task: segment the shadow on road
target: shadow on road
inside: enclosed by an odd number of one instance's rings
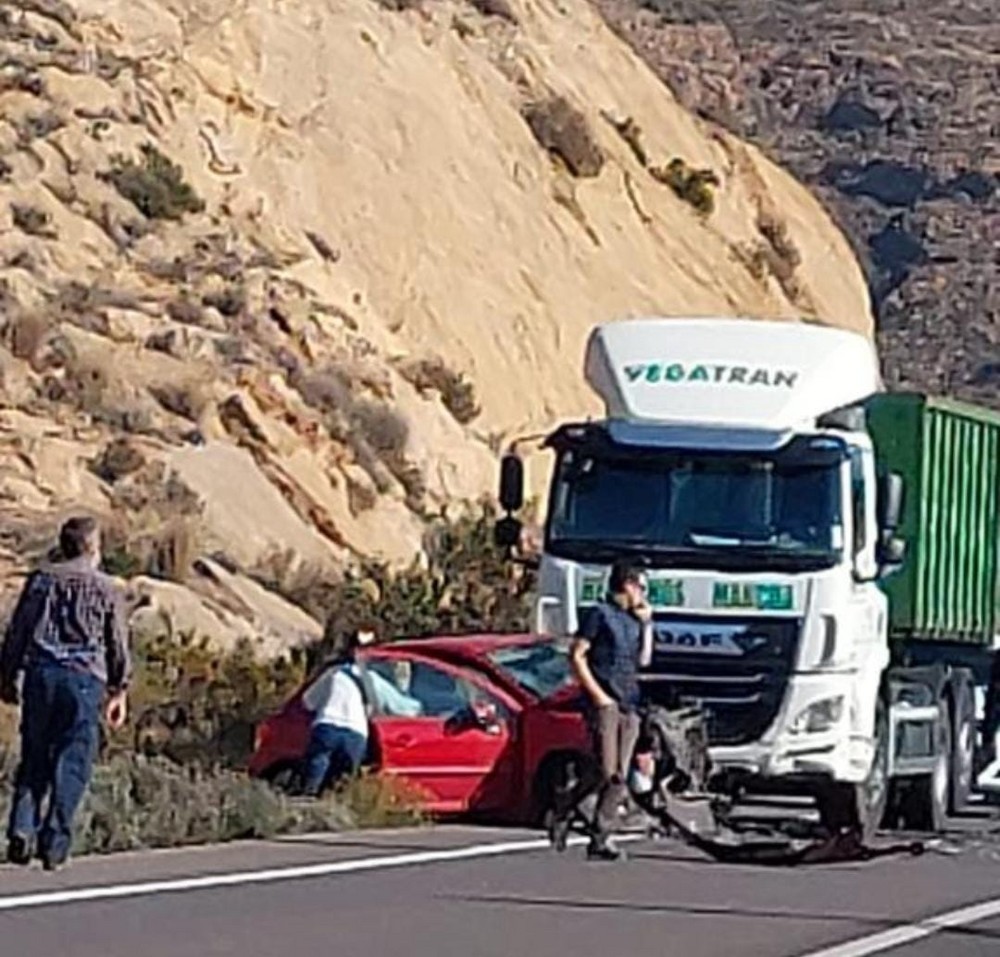
[[[776,910],[722,906],[702,906],[690,904],[653,904],[625,901],[612,901],[530,897],[513,895],[436,894],[437,899],[463,903],[489,904],[512,907],[605,911],[674,915],[750,918],[778,920],[809,921],[823,923],[847,923],[875,931],[920,924],[920,918],[898,919],[859,914],[822,913],[796,910]],[[942,928],[936,931],[935,936],[951,936],[1000,941],[1000,931],[969,926]]]

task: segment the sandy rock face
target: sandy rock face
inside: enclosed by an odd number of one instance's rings
[[[140,572],[215,555],[245,580],[279,551],[332,571],[361,554],[404,562],[419,549],[425,514],[493,490],[497,452],[505,438],[599,410],[581,378],[583,342],[594,323],[637,314],[805,318],[871,332],[864,279],[843,238],[811,195],[758,151],[688,114],[583,0],[512,1],[491,15],[452,0],[395,10],[371,1],[80,0],[74,3],[13,0],[0,19],[0,46],[9,60],[0,89],[0,307],[0,440],[11,453],[0,466],[0,515],[9,552],[21,555],[68,509],[85,506],[114,516],[122,542],[152,542]],[[198,574],[176,586],[202,597],[204,628],[223,575]],[[274,636],[283,617],[237,608],[225,612]],[[163,585],[160,604],[182,607],[175,592]]]

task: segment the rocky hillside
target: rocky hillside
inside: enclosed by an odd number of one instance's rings
[[[830,0],[803,3],[790,0],[597,0],[610,23],[638,50],[688,107],[753,140],[815,189],[845,228],[865,266],[874,299],[887,378],[893,385],[948,393],[1000,407],[1000,85],[998,70],[1000,22],[996,0],[945,0],[931,5],[914,0]]]
[[[233,638],[246,634],[280,644],[317,633],[317,623],[259,584],[305,565],[334,571],[362,554],[403,562],[417,552],[426,515],[494,488],[496,454],[506,436],[596,409],[579,375],[584,339],[594,322],[636,313],[801,317],[871,332],[865,279],[847,243],[811,194],[754,148],[686,111],[584,0],[243,0],[7,0],[0,4],[0,448],[0,573],[25,566],[67,510],[85,507],[110,517],[113,565],[130,580],[137,613],[153,626]]]

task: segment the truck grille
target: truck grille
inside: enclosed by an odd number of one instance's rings
[[[697,703],[708,713],[710,744],[742,745],[760,738],[775,719],[796,660],[801,624],[798,619],[758,619],[738,618],[684,619],[671,616],[657,616],[654,621],[656,635],[652,665],[642,675],[644,697],[650,702],[667,706]]]

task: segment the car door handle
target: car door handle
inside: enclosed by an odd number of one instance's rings
[[[409,734],[402,734],[393,738],[390,743],[394,746],[405,748],[413,745],[415,739]]]

